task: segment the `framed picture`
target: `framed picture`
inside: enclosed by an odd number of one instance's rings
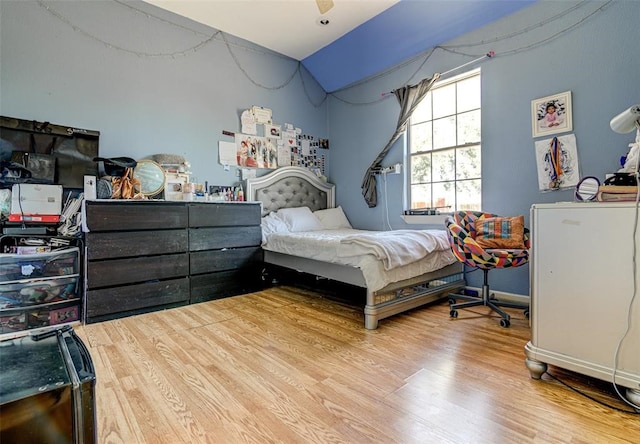
[[[571,92],[569,91],[533,100],[531,104],[532,110],[532,126],[534,138],[543,136],[572,131],[572,125]]]

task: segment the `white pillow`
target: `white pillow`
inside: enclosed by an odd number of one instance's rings
[[[261,222],[262,234],[262,242],[265,243],[269,235],[273,233],[288,232],[289,230],[285,222],[274,213],[271,213],[266,216],[262,218]]]
[[[277,211],[277,215],[287,226],[291,232],[314,231],[325,229],[320,221],[311,211],[308,207],[297,207],[295,208],[283,208]]]
[[[342,229],[346,228],[351,229],[352,227],[341,207],[341,206],[334,208],[326,209],[322,210],[318,210],[313,213],[318,218],[325,229]]]

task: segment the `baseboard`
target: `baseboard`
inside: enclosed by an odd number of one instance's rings
[[[496,299],[511,302],[529,303],[530,299],[529,295],[524,295],[506,292],[496,291],[490,290],[495,296]],[[481,295],[482,289],[478,287],[465,286],[466,291],[472,290],[471,291],[477,292],[478,295]]]

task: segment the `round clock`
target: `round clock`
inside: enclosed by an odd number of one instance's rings
[[[140,183],[140,192],[147,197],[151,197],[155,196],[164,190],[165,180],[165,172],[161,165],[151,160],[145,159],[138,161],[133,173],[134,178],[138,179]]]

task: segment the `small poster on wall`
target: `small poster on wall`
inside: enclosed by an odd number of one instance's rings
[[[237,165],[242,167],[257,168],[277,168],[277,139],[270,137],[264,137],[242,134],[236,134],[235,139],[236,147]]]
[[[569,135],[561,136],[535,142],[536,161],[537,167],[539,187],[539,191],[552,191],[576,186],[579,180],[579,172],[576,141],[574,133]]]

